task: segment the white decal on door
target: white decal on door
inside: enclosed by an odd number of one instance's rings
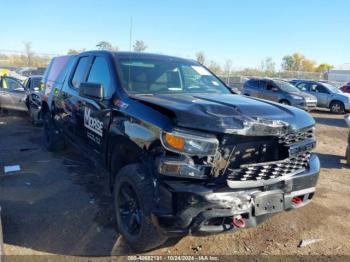
[[[91,109],[87,107],[85,107],[84,114],[84,126],[88,129],[101,136],[102,136],[103,124],[102,122],[95,118],[91,117]]]

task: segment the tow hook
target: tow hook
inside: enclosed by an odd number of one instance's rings
[[[300,197],[293,197],[292,202],[297,205],[301,204],[303,201],[304,200]]]
[[[244,218],[243,220],[242,216],[238,215],[239,216],[234,216],[232,220],[232,224],[238,228],[244,228],[246,224]]]

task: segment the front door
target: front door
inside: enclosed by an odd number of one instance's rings
[[[63,106],[60,115],[60,121],[64,130],[75,142],[80,144],[86,150],[90,153],[94,153],[100,156],[105,131],[109,123],[109,112],[111,97],[111,78],[109,66],[106,59],[102,56],[83,56],[78,59],[75,68],[74,73],[70,75],[63,87],[61,97]],[[102,84],[104,91],[104,99],[101,101],[96,101],[92,99],[80,96],[79,91],[80,84],[85,82]]]
[[[103,139],[106,134],[106,130],[108,127],[110,119],[110,109],[109,111],[111,99],[113,93],[112,88],[110,68],[108,61],[104,56],[95,56],[92,63],[91,67],[87,76],[86,82],[89,83],[101,84],[103,87],[104,100],[100,101],[95,101],[91,99],[84,98],[80,98],[82,106],[81,108],[83,115],[83,121],[78,121],[82,126],[78,128],[84,131],[84,135],[85,143],[90,146],[92,150],[99,154],[102,150],[103,146],[103,142],[107,139]]]
[[[316,96],[317,100],[317,105],[320,107],[328,107],[328,100],[330,93],[328,90],[328,89],[321,85],[316,83],[314,83],[310,85],[310,93],[315,96]]]
[[[27,109],[25,102],[26,94],[24,86],[17,80],[13,78],[7,77],[1,77],[0,84],[0,107],[2,108],[15,110],[26,111]]]

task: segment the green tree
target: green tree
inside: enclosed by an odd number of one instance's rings
[[[283,57],[281,66],[283,70],[288,71],[303,71],[314,72],[316,69],[316,63],[314,60],[308,59],[303,55],[299,53],[295,53],[291,55],[287,55]]]
[[[292,56],[291,55],[287,55],[283,57],[281,66],[284,71],[292,71],[294,68],[294,60]]]
[[[118,50],[118,47],[116,46],[114,46],[110,43],[106,41],[101,41],[97,43],[96,47],[100,50],[116,51]]]
[[[133,46],[134,51],[138,52],[142,52],[146,50],[148,47],[143,40],[136,40]]]
[[[79,50],[75,49],[69,49],[67,52],[68,55],[75,55],[80,53],[86,50],[84,49]]]
[[[316,69],[317,72],[324,72],[334,68],[334,66],[330,64],[325,63],[321,63]]]

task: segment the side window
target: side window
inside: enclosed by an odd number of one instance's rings
[[[259,88],[259,81],[257,80],[249,80],[249,84],[248,84],[250,88],[255,88],[255,89]]]
[[[23,86],[28,89],[29,89],[30,85],[29,87],[30,80],[28,78],[23,82]]]
[[[309,84],[310,91],[313,92],[317,92],[317,84]]]
[[[316,90],[316,92],[321,93],[327,94],[330,92],[325,87],[321,85],[317,85]]]
[[[267,82],[263,80],[259,80],[259,88],[265,90],[267,86]]]
[[[309,91],[309,85],[306,83],[301,83],[297,85],[297,88],[301,90],[302,91]]]
[[[4,77],[2,80],[2,88],[9,90],[13,90],[18,89],[24,88],[23,87],[19,82],[15,80],[10,78]]]
[[[89,63],[89,57],[81,57],[78,62],[78,64],[75,70],[71,83],[75,88],[79,88],[80,83],[84,82],[85,80],[85,75],[87,67]]]
[[[112,95],[113,91],[111,88],[111,78],[108,64],[106,60],[104,58],[100,57],[96,57],[91,68],[88,78],[87,82],[94,83],[102,84],[102,85],[104,89],[104,95],[105,97],[109,97]]]
[[[275,86],[273,82],[269,81],[266,83],[266,90],[271,91],[272,91],[272,90]]]

